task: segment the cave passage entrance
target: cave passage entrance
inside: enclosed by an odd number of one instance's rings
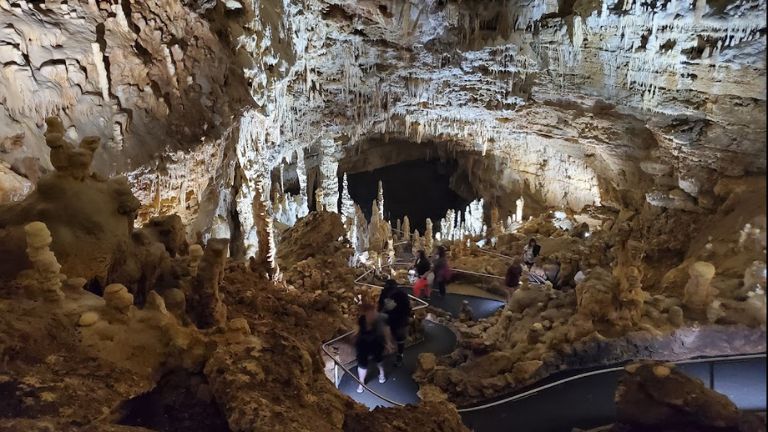
[[[439,220],[444,217],[447,210],[451,209],[463,211],[470,201],[457,194],[450,186],[452,175],[456,172],[457,166],[456,161],[426,160],[421,159],[402,162],[365,172],[349,173],[348,178],[349,193],[354,202],[360,206],[366,218],[370,221],[372,205],[378,194],[378,182],[382,181],[384,200],[384,217],[393,224],[398,219],[402,219],[407,215],[409,219],[411,230],[417,229],[423,235],[427,217],[432,219],[434,233],[439,231]]]

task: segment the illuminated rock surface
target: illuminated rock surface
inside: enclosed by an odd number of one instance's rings
[[[662,359],[765,351],[766,144],[765,3],[751,0],[679,2],[575,1],[285,0],[119,0],[0,0],[0,360],[0,425],[10,430],[65,430],[71,423],[99,430],[189,430],[196,425],[211,430],[398,430],[391,420],[400,417],[412,430],[463,430],[452,402],[473,401],[512,391],[562,368],[600,365],[654,354]],[[425,361],[417,375],[429,403],[368,413],[332,387],[319,352],[320,343],[353,327],[359,301],[376,295],[353,281],[367,269],[379,283],[388,262],[443,244],[455,268],[503,276],[510,260],[478,250],[478,243],[497,254],[518,256],[531,237],[543,247],[532,272],[548,282],[527,283],[511,294],[498,279],[460,274],[459,281],[510,299],[504,310],[484,320],[453,320],[433,310],[461,336],[454,354]],[[390,220],[387,191],[380,189],[372,205],[353,201],[350,189],[353,175],[412,161],[439,161],[449,167],[449,187],[469,205],[428,220]],[[135,416],[149,406],[164,407],[174,420]]]

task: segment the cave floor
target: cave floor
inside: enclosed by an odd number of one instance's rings
[[[422,324],[424,332],[424,337],[422,341],[405,349],[403,366],[394,368],[394,356],[388,356],[383,363],[388,378],[386,383],[380,384],[377,379],[378,371],[371,367],[368,372],[366,379],[366,385],[379,394],[399,403],[408,404],[418,403],[419,399],[417,392],[419,388],[412,376],[417,367],[418,356],[422,353],[431,352],[438,356],[449,354],[453,350],[456,343],[456,337],[452,330],[440,324],[425,319]],[[434,292],[427,301],[431,306],[444,310],[457,318],[464,300],[468,301],[476,319],[487,317],[496,312],[504,303],[497,300],[472,296],[451,293],[451,288],[449,284],[447,296],[443,297]],[[356,392],[357,382],[345,373],[339,385],[340,390],[358,402],[372,408],[379,406],[392,406],[390,404],[367,391],[360,393]],[[357,366],[351,368],[352,373],[357,373]]]

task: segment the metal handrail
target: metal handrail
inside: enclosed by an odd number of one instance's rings
[[[343,334],[322,344],[321,348],[326,355],[334,362],[334,384],[338,386],[338,375],[337,368],[340,368],[362,387],[373,395],[386,402],[394,406],[406,406],[403,404],[392,400],[380,394],[369,387],[354,374],[331,353],[328,346],[355,333],[356,330],[351,330]],[[354,283],[358,285],[379,288],[380,286],[359,281],[375,270],[370,269],[355,279]],[[420,304],[412,308],[412,311],[423,309],[430,305],[421,299],[408,294],[409,299],[414,300]],[[402,262],[395,261],[394,263],[381,267],[392,267]]]
[[[512,260],[516,257],[511,257],[506,255],[483,248],[476,248],[480,251],[488,254],[497,256],[508,259]]]
[[[552,387],[558,386],[564,383],[591,376],[624,370],[625,366],[595,370],[576,375],[566,378],[544,385],[532,389],[506,398],[486,404],[468,408],[456,409],[460,413],[478,411],[502,404],[522,399]],[[696,359],[692,359],[669,362],[676,364],[685,364],[714,362],[732,360],[744,360],[756,358],[766,357],[766,353],[741,355],[733,356],[707,357]]]
[[[463,273],[480,276],[482,276],[499,279],[506,279],[503,277],[499,276],[490,274],[474,272],[466,270],[458,269],[454,268],[453,270],[454,272]]]
[[[467,408],[456,409],[460,413],[478,411],[509,402],[520,400],[552,387],[558,386],[571,381],[591,376],[624,370],[624,366],[596,370],[575,375],[548,384],[542,385],[518,394],[486,404]],[[340,368],[366,390],[376,397],[394,406],[404,406],[406,405],[392,400],[380,394],[369,387],[356,376],[329,351],[328,346],[355,333],[354,329],[324,343],[321,347],[323,351],[334,363],[334,379],[337,375],[336,368]],[[708,357],[670,362],[676,364],[683,364],[746,360],[756,358],[766,358],[766,353],[730,356]],[[356,284],[380,288],[379,286],[361,282],[359,280],[371,273],[375,269],[370,269],[354,280]],[[412,299],[422,304],[411,310],[417,310],[425,308],[430,305],[421,299],[408,295]],[[382,267],[392,267],[403,262],[397,262]],[[628,361],[642,360],[641,358]],[[333,384],[338,385],[338,381]]]

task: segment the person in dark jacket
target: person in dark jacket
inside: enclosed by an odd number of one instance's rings
[[[523,251],[523,260],[529,270],[533,266],[535,258],[539,256],[541,250],[541,246],[537,244],[535,239],[531,238],[528,243],[525,247]]]
[[[358,329],[355,343],[359,382],[365,383],[369,362],[371,359],[376,363],[379,370],[379,382],[384,383],[386,378],[382,362],[386,343],[386,316],[377,312],[375,306],[367,302],[361,306],[361,314],[358,320]],[[362,385],[358,385],[357,392],[362,393],[364,389]]]
[[[411,312],[410,300],[408,296],[398,285],[396,281],[392,279],[388,279],[385,283],[378,301],[378,311],[387,314],[387,323],[393,338],[397,346],[397,355],[395,365],[399,366],[402,364],[405,345],[407,338]]]
[[[513,289],[517,288],[520,282],[520,278],[522,274],[522,270],[521,262],[520,258],[514,258],[512,264],[508,268],[506,273],[505,282],[506,287]]]
[[[445,296],[446,292],[446,286],[448,282],[450,269],[447,260],[445,247],[439,246],[437,250],[437,258],[435,261],[433,266],[434,278],[433,284],[437,289],[441,296]]]
[[[517,257],[513,259],[512,264],[508,267],[505,278],[505,284],[507,292],[507,297],[508,303],[515,290],[519,287],[520,283],[520,278],[522,274],[523,269],[521,263],[521,259]]]
[[[418,277],[423,277],[431,268],[431,264],[425,253],[426,252],[419,249],[417,259],[414,265]]]

